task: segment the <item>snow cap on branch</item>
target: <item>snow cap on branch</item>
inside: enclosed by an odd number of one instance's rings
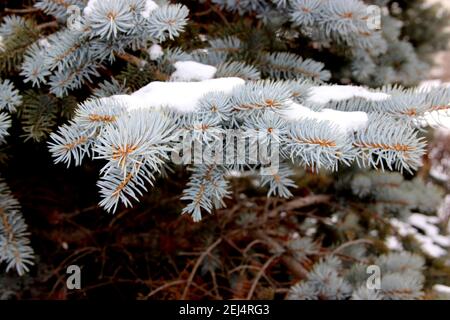
[[[179,61],[173,64],[176,69],[175,73],[173,72],[170,79],[173,81],[198,81],[212,79],[217,72],[217,68],[213,66],[193,61]]]
[[[336,125],[340,129],[343,134],[350,133],[363,129],[367,126],[368,118],[367,113],[363,112],[346,112],[329,109],[324,109],[318,112],[316,112],[307,107],[304,106],[297,103],[292,103],[283,113],[286,118],[291,120],[314,119],[320,121],[329,121]]]
[[[156,60],[163,56],[164,54],[163,50],[161,46],[157,44],[153,44],[148,50],[148,54],[149,54],[151,60]]]
[[[242,85],[246,82],[239,78],[220,78],[218,79],[213,79],[196,82],[152,82],[130,95],[117,95],[112,98],[120,100],[128,104],[129,110],[152,107],[156,108],[169,107],[181,112],[188,112],[193,111],[197,108],[199,100],[207,93],[219,91],[226,93],[230,93],[236,86]]]
[[[325,104],[331,101],[341,101],[346,100],[357,97],[362,98],[373,101],[380,101],[388,99],[390,97],[388,94],[380,92],[372,92],[365,88],[356,86],[336,85],[332,85],[330,86],[315,86],[311,88],[311,95],[308,100],[313,103],[321,104]]]

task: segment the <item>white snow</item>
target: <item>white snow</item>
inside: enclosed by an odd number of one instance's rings
[[[148,53],[150,57],[151,60],[156,60],[163,56],[163,53],[164,55],[163,49],[160,45],[156,44],[152,44],[150,48],[148,49]]]
[[[440,110],[438,111],[428,112],[421,123],[423,127],[429,126],[440,129],[450,131],[450,113],[446,110]],[[432,89],[438,87],[446,87],[444,86],[450,87],[450,82],[446,82],[444,83],[440,80],[428,80],[420,83],[420,84],[415,91],[422,92],[428,92]]]
[[[129,110],[152,107],[157,108],[165,107],[172,108],[178,111],[185,112],[195,111],[200,98],[207,93],[217,91],[228,93],[237,86],[245,84],[242,78],[222,78],[188,82],[179,81],[159,82],[152,82],[130,95],[119,95],[113,96],[113,98],[124,102],[129,106]],[[367,127],[368,115],[364,112],[346,112],[328,109],[324,109],[318,112],[313,111],[307,107],[291,101],[289,101],[287,109],[281,113],[285,118],[291,121],[296,121],[304,119],[315,119],[319,121],[329,121],[344,134],[349,134]],[[213,76],[214,67],[191,61],[185,61],[175,63],[177,70],[172,76],[173,80],[185,79],[194,77],[194,73],[197,78]],[[198,68],[194,70],[194,66]],[[205,74],[209,71],[209,75]]]
[[[145,8],[141,13],[144,18],[148,18],[150,16],[151,12],[158,8],[158,6],[154,1],[150,0],[146,0],[145,7]]]
[[[432,89],[438,87],[442,85],[442,81],[440,80],[425,80],[427,81],[422,81],[419,85],[416,90],[419,91],[424,92],[428,92]]]
[[[47,38],[45,37],[38,39],[38,41],[39,45],[44,48],[48,49],[52,46],[51,45]]]
[[[385,243],[387,247],[391,250],[403,250],[403,246],[401,242],[399,241],[397,237],[393,236],[390,236],[386,238]]]
[[[440,230],[435,224],[439,223],[439,217],[431,217],[421,214],[414,213],[409,218],[410,224],[424,231],[425,234],[433,240],[437,244],[444,247],[450,247],[450,236],[444,236],[440,234]]]
[[[442,202],[440,207],[438,213],[439,218],[443,221],[448,221],[446,220],[450,219],[450,194],[447,194]],[[449,233],[450,235],[450,224],[448,224],[447,227],[447,233]]]
[[[333,85],[329,86],[315,86],[311,88],[311,94],[308,100],[313,103],[322,105],[327,103],[331,101],[340,101],[358,97],[373,101],[379,101],[388,99],[390,95],[385,93],[379,92],[374,92],[362,87],[346,85]]]
[[[443,249],[442,247],[435,244],[430,237],[425,236],[420,234],[416,234],[415,236],[416,240],[420,243],[422,250],[427,253],[432,257],[436,257],[434,258],[441,257],[447,255],[447,250]]]
[[[145,3],[145,7],[143,11],[141,11],[141,15],[145,18],[149,17],[151,12],[156,9],[158,8],[158,6],[154,1],[150,0],[146,0]],[[85,17],[89,16],[92,12],[95,5],[99,0],[89,0],[86,6],[83,10],[83,14]]]
[[[443,298],[450,299],[450,287],[445,285],[439,284],[437,284],[432,287],[433,291],[438,294],[438,296]]]
[[[198,104],[199,99],[206,94],[210,92],[216,92],[221,91],[227,94],[231,92],[236,86],[242,85],[246,82],[240,78],[231,77],[229,78],[223,78],[213,79],[195,82],[152,82],[130,95],[118,95],[112,96],[112,98],[123,102],[128,105],[129,110],[144,108],[158,108],[167,107],[182,112],[186,112],[195,111]]]
[[[91,15],[92,12],[95,5],[98,0],[89,0],[87,4],[83,10],[83,15],[87,17],[87,16]]]
[[[282,111],[282,115],[287,119],[294,120],[298,120],[310,117],[311,118],[313,118],[316,113],[309,108],[300,104],[294,102],[290,102],[288,107],[284,110]]]
[[[313,111],[305,106],[292,102],[288,108],[282,113],[285,118],[291,120],[311,119],[315,119],[319,121],[329,121],[332,123],[345,134],[360,130],[366,127],[368,122],[368,115],[364,112],[346,112],[329,109],[324,109],[318,112]]]
[[[176,70],[170,78],[175,81],[163,82],[152,82],[130,95],[119,95],[113,96],[114,99],[123,101],[129,106],[129,110],[154,107],[155,108],[167,107],[182,112],[188,112],[195,111],[200,98],[207,93],[217,91],[228,93],[237,86],[245,84],[243,79],[234,77],[230,78],[225,78],[211,79],[216,71],[215,67],[203,64],[193,61],[179,61],[175,63]],[[329,121],[344,134],[351,134],[356,131],[362,130],[367,126],[368,120],[368,114],[364,112],[346,112],[329,109],[325,109],[316,112],[307,107],[289,100],[286,109],[281,113],[284,118],[290,121],[298,121],[304,119],[314,119],[320,121]]]
[[[393,227],[397,229],[399,235],[404,237],[405,236],[411,236],[415,238],[420,245],[422,250],[431,256],[436,258],[444,256],[447,254],[447,250],[442,248],[448,246],[448,237],[443,236],[435,233],[436,231],[435,229],[428,226],[431,222],[425,218],[430,218],[425,216],[424,219],[420,213],[411,215],[409,223],[403,222],[395,218],[391,219],[391,223]],[[423,230],[425,234],[420,233],[412,226],[415,226]],[[428,221],[428,223],[424,224],[424,221]],[[437,222],[432,220],[430,221]]]
[[[357,97],[366,99],[372,101],[380,101],[389,99],[390,95],[382,92],[371,91],[363,87],[347,85],[326,85],[322,86],[313,86],[310,91],[310,95],[307,100],[308,103],[318,105],[324,105],[332,101],[341,101]],[[351,114],[347,112],[340,114],[336,113],[337,111],[331,112],[324,108],[325,114],[318,116],[329,120],[329,118],[338,120],[341,124],[340,125],[344,131],[350,131],[355,128],[359,128],[364,127],[367,121],[363,115]],[[450,130],[450,112],[444,110],[442,111],[436,111],[426,114],[422,122],[423,126],[428,126],[443,128]],[[443,83],[439,80],[432,80],[430,81],[422,82],[416,91],[425,92],[439,86],[450,86],[450,83]],[[305,114],[302,109],[297,107],[287,113],[296,118],[302,118]],[[353,119],[348,119],[348,123],[344,120],[348,115]],[[316,118],[316,115],[311,116]]]
[[[436,294],[438,299],[441,299],[450,300],[450,287],[442,284],[437,284],[432,287],[433,292]]]
[[[418,228],[422,229],[425,233],[429,235],[432,234],[436,234],[440,233],[438,227],[434,225],[429,222],[428,217],[422,214],[412,214],[409,218],[408,220],[410,224]]]
[[[192,61],[179,61],[173,64],[176,69],[176,71],[172,73],[170,80],[173,81],[198,81],[205,80],[213,78],[217,70],[217,68],[213,66],[204,64],[198,62]]]
[[[444,110],[442,110],[438,111],[428,112],[425,116],[423,122],[422,120],[422,124],[424,127],[429,126],[433,128],[435,128],[449,131],[450,129],[450,115],[448,111]]]
[[[368,122],[368,117],[367,113],[363,112],[345,112],[329,109],[325,109],[318,113],[320,118],[330,121],[336,124],[342,131],[347,132],[352,132],[360,130],[366,127]]]

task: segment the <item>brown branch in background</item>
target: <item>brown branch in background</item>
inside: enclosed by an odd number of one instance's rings
[[[272,263],[275,259],[276,258],[280,257],[279,256],[278,254],[275,254],[265,262],[263,266],[259,271],[255,278],[249,291],[247,296],[247,300],[250,300],[252,297],[258,283],[260,279],[264,274],[267,269]]]
[[[281,255],[280,258],[283,264],[291,271],[293,275],[300,279],[305,279],[308,273],[306,269],[297,261],[293,258],[287,255]],[[281,252],[285,251],[284,247],[280,244],[268,236],[260,230],[254,233],[255,236],[265,242],[269,246],[271,250],[277,252]]]
[[[218,6],[214,5],[211,6],[212,11],[216,13],[219,16],[226,26],[230,26],[230,24],[227,19]]]
[[[197,270],[200,266],[202,262],[205,258],[207,256],[211,253],[214,248],[222,242],[222,238],[219,238],[204,251],[202,253],[198,259],[187,281],[187,283],[182,295],[181,300],[186,300],[187,293],[189,288],[192,283]]]
[[[20,14],[34,13],[35,12],[40,11],[40,9],[38,8],[31,7],[22,9],[9,8],[5,8],[4,11],[5,13]]]
[[[373,244],[373,241],[368,239],[356,239],[358,240],[349,241],[345,243],[344,243],[335,249],[333,250],[331,254],[334,255],[346,248],[353,245],[362,244]]]
[[[186,282],[186,280],[178,280],[174,281],[168,282],[152,291],[147,295],[146,295],[145,299],[149,299],[149,298],[157,293],[166,289],[170,287],[175,286],[182,284]]]
[[[195,14],[193,15],[197,17],[207,15],[211,13],[213,9],[211,8],[208,9],[204,11],[200,12],[193,13]]]
[[[279,212],[284,211],[289,211],[306,207],[313,205],[326,203],[330,202],[332,196],[328,195],[311,195],[305,197],[297,198],[286,203],[274,209],[269,213],[269,217],[273,217],[277,215]]]
[[[52,21],[48,22],[37,25],[37,28],[39,31],[47,28],[54,28],[58,27],[58,22],[56,21]]]
[[[138,67],[141,68],[145,67],[147,65],[147,61],[146,61],[135,56],[125,52],[126,53],[117,53],[116,56],[121,59]]]

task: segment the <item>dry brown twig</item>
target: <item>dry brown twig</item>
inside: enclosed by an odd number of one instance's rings
[[[301,279],[306,278],[308,272],[306,271],[304,267],[293,258],[287,255],[281,255],[280,259],[287,268],[291,271],[293,275]],[[256,231],[255,234],[256,237],[264,241],[273,251],[278,252],[284,252],[285,250],[282,245],[281,245],[261,231]]]
[[[205,257],[211,253],[213,249],[219,245],[222,241],[222,238],[219,238],[204,251],[197,260],[197,261],[187,281],[187,283],[182,295],[181,300],[185,300],[190,286],[192,283],[197,270],[200,266]]]

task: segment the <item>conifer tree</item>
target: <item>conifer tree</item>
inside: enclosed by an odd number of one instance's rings
[[[426,259],[444,255],[449,244],[442,240],[443,234],[419,235],[416,230],[424,220],[428,226],[439,223],[430,218],[435,215],[442,199],[442,192],[415,173],[422,167],[427,150],[426,132],[431,117],[444,115],[450,107],[450,88],[445,86],[426,88],[417,87],[432,63],[431,54],[444,47],[450,37],[444,30],[449,15],[436,6],[424,8],[421,1],[301,0],[198,0],[175,1],[159,0],[39,0],[5,10],[0,28],[0,140],[6,144],[12,117],[23,142],[30,141],[48,150],[56,166],[82,166],[93,162],[101,164],[98,182],[98,205],[111,214],[137,204],[168,179],[177,179],[176,172],[188,170],[190,176],[179,198],[185,203],[178,213],[188,215],[200,225],[208,214],[227,211],[236,200],[236,182],[247,178],[272,201],[282,201],[281,209],[273,205],[266,219],[275,222],[287,215],[296,236],[282,224],[261,230],[256,212],[248,211],[232,226],[252,230],[254,223],[260,227],[258,232],[248,231],[257,240],[266,243],[272,259],[281,259],[293,283],[288,289],[287,299],[419,299],[424,297]],[[34,254],[19,205],[3,180],[0,187],[0,261],[23,275],[33,263]],[[312,177],[327,177],[316,193],[330,193],[324,198],[317,198],[312,189],[309,198],[329,203],[330,221],[335,236],[331,244],[320,219],[299,220],[290,215],[302,198],[298,191],[300,185]],[[380,288],[367,288],[367,266],[378,265],[383,276]],[[384,240],[382,249],[371,246],[377,236]],[[429,17],[427,23],[416,22],[419,13]],[[254,287],[245,297],[253,298]]]

